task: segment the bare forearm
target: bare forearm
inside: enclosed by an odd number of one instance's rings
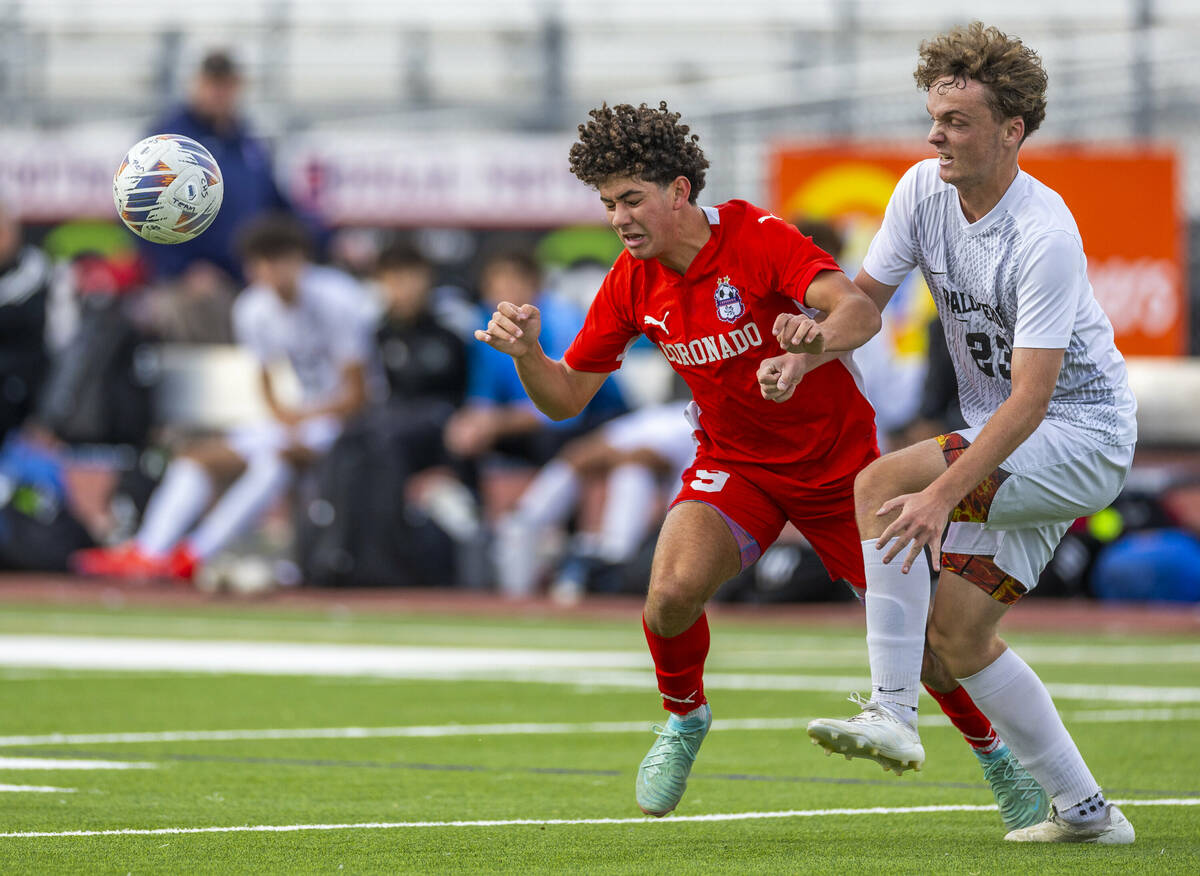
[[[530,399],[542,413],[554,420],[568,419],[580,413],[588,400],[577,397],[574,386],[562,362],[550,359],[539,346],[522,357],[514,357],[518,375]]]
[[[293,422],[306,419],[331,416],[343,420],[358,412],[366,403],[367,397],[365,370],[361,364],[352,364],[344,367],[337,392],[328,400],[315,404],[293,407],[284,404],[279,400],[269,373],[264,372],[263,387],[268,407],[276,418],[283,422]]]
[[[825,352],[837,354],[858,348],[876,334],[881,329],[881,314],[875,303],[865,295],[858,295],[840,300],[834,309],[821,324],[822,330],[825,340]]]
[[[994,471],[1033,433],[1044,418],[1046,407],[1030,403],[1014,396],[1002,403],[968,449],[930,486],[947,504],[955,505]]]
[[[308,418],[331,416],[341,419],[346,419],[359,411],[365,403],[365,396],[361,393],[351,391],[342,394],[326,403],[304,408],[296,412]]]
[[[831,351],[827,350],[819,354],[795,353],[785,353],[784,355],[795,358],[802,366],[802,373],[806,375],[829,362],[840,358],[845,353],[841,351]]]

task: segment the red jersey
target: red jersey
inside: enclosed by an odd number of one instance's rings
[[[840,270],[835,261],[793,226],[747,202],[736,200],[705,209],[712,234],[682,276],[653,259],[639,260],[623,251],[609,272],[589,310],[585,324],[565,354],[565,364],[579,371],[610,372],[617,369],[629,345],[642,333],[655,343],[688,385],[699,408],[702,445],[712,459],[772,465],[800,464],[804,481],[819,485],[843,480],[876,456],[874,411],[861,392],[855,376],[842,360],[834,360],[806,375],[792,398],[782,404],[761,398],[756,371],[762,360],[783,353],[771,333],[778,314],[798,312],[813,277],[825,270]]]

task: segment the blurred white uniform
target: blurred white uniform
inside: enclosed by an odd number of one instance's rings
[[[288,306],[269,287],[251,286],[239,295],[233,308],[233,327],[236,341],[254,355],[265,369],[284,358],[290,363],[301,389],[301,407],[312,408],[329,402],[338,389],[343,370],[354,363],[368,365],[376,310],[363,288],[352,276],[331,268],[309,266],[300,277],[297,300]],[[271,421],[233,429],[228,437],[232,449],[248,459],[259,452],[279,451],[294,443],[319,453],[328,450],[341,431],[341,422],[335,417],[316,417],[305,421],[290,429]]]
[[[286,357],[295,373],[301,390],[300,408],[311,408],[331,402],[340,388],[343,371],[352,364],[368,365],[375,311],[366,290],[348,274],[329,268],[310,266],[300,276],[296,300],[288,305],[269,287],[249,286],[235,301],[233,316],[235,337],[265,368]],[[281,453],[291,446],[302,446],[320,455],[328,450],[341,432],[343,422],[335,416],[314,416],[290,427],[272,420],[236,428],[225,437],[230,447],[246,461],[246,470],[218,501],[187,540],[187,547],[198,560],[206,560],[252,524],[289,485],[295,472]],[[162,484],[152,497],[136,542],[147,556],[162,556],[173,549],[212,499],[214,487],[205,469],[184,456],[172,462]]]

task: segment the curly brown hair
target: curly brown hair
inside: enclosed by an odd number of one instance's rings
[[[917,85],[926,91],[944,80],[975,80],[986,87],[989,106],[997,119],[1021,117],[1025,124],[1025,138],[1037,130],[1045,116],[1047,76],[1038,54],[1015,37],[1011,38],[997,28],[974,21],[970,25],[957,27],[922,43],[919,52],[921,60],[914,74]]]
[[[644,103],[637,107],[625,103],[609,107],[606,103],[588,113],[592,120],[578,127],[579,139],[569,150],[571,172],[586,184],[598,188],[607,178],[629,176],[664,186],[682,175],[691,183],[690,201],[694,204],[705,183],[705,169],[710,166],[698,143],[698,136],[690,133],[689,125],[679,124],[680,113],[669,112],[665,100],[655,109]]]

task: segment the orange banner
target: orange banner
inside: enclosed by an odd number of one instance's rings
[[[1088,260],[1089,276],[1099,302],[1113,323],[1118,348],[1127,356],[1179,356],[1187,353],[1187,300],[1184,277],[1183,225],[1175,153],[1169,149],[1142,145],[1097,147],[1077,145],[1021,150],[1021,167],[1064,197],[1079,226]],[[832,221],[847,237],[846,264],[859,262],[880,220],[894,186],[905,170],[917,161],[931,156],[928,149],[889,145],[824,147],[784,144],[773,149],[771,203],[774,212],[794,220],[803,217]]]

